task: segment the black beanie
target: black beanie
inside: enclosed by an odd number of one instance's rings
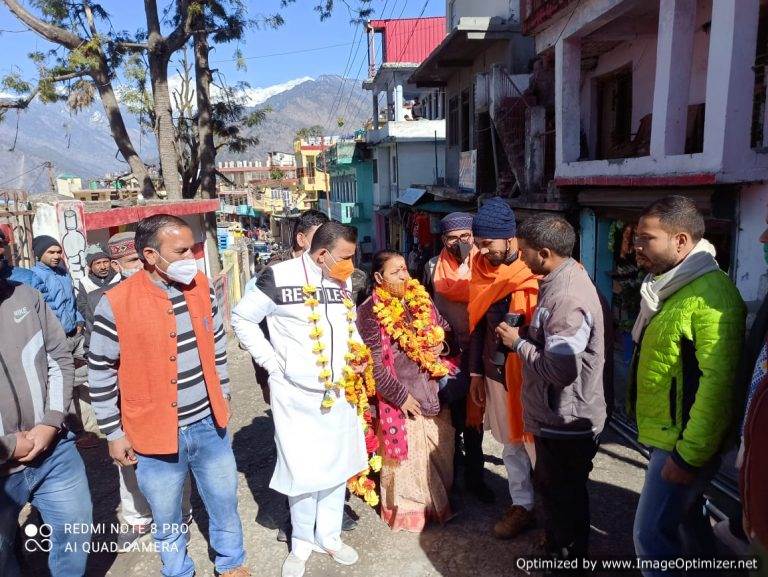
[[[34,238],[33,241],[32,246],[35,257],[39,260],[41,257],[50,247],[55,246],[61,247],[60,243],[52,237],[47,235],[42,235]]]

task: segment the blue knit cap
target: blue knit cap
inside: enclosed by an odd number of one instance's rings
[[[516,236],[516,219],[513,211],[507,202],[499,197],[493,197],[483,204],[478,211],[474,218],[473,233],[475,237],[491,239],[508,239]]]
[[[441,233],[445,234],[457,230],[471,230],[473,223],[473,215],[463,212],[452,212],[444,217],[440,222]]]

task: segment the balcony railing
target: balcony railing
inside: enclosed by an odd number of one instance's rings
[[[301,167],[297,169],[297,178],[314,178],[316,171],[314,167],[310,168],[306,167]]]
[[[359,203],[351,203],[332,201],[330,203],[330,215],[332,219],[342,223],[343,224],[349,224],[360,217],[360,207]],[[322,212],[328,213],[328,201],[322,197],[318,203],[318,209]]]

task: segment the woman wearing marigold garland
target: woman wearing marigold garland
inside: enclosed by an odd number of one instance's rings
[[[448,325],[440,316],[423,286],[409,275],[405,259],[396,252],[382,251],[374,255],[372,264],[373,294],[358,309],[358,329],[366,345],[371,349],[378,400],[378,428],[383,466],[381,472],[381,516],[393,530],[422,531],[430,518],[442,523],[452,516],[448,499],[453,473],[454,431],[447,411],[441,412],[438,398],[439,380],[449,374],[449,368],[440,355],[446,353],[445,334]]]

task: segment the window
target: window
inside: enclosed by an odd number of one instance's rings
[[[447,125],[449,137],[449,146],[457,146],[459,143],[459,126],[458,103],[458,98],[454,96],[449,99],[448,117],[448,121]]]
[[[398,172],[397,159],[397,155],[394,149],[390,149],[391,159],[391,163],[392,167],[391,170],[391,184],[398,184]]]
[[[470,131],[471,126],[470,119],[471,110],[470,99],[470,92],[468,88],[461,92],[461,105],[460,128],[461,151],[470,151],[472,146]]]
[[[376,184],[378,183],[378,164],[377,159],[373,159],[372,162],[372,167],[373,183]]]
[[[603,76],[597,79],[598,130],[597,135],[597,159],[623,158],[635,156],[640,156],[632,148],[632,67],[627,67]],[[645,132],[650,143],[650,130],[642,130],[643,122],[635,140],[645,140]],[[650,129],[650,115],[645,124]]]

